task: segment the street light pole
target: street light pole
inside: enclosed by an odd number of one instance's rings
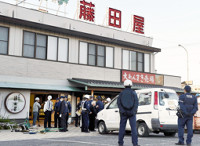
[[[185,51],[187,55],[187,85],[189,82],[189,57],[188,52],[186,48],[180,44],[178,46],[183,48]]]

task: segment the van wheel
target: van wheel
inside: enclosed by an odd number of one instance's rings
[[[174,137],[176,134],[176,132],[164,132],[164,135],[170,137]]]
[[[149,131],[147,125],[144,123],[139,123],[137,129],[138,136],[142,137],[146,137],[149,136]]]
[[[101,121],[98,125],[98,131],[100,134],[104,134],[108,133],[105,123],[106,122]]]

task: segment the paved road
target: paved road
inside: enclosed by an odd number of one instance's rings
[[[57,135],[60,133],[48,133],[50,134],[45,137],[41,137],[40,135],[42,134],[37,134],[37,136],[33,139],[29,138],[28,140],[24,140],[27,138],[21,138],[21,140],[17,140],[17,139],[9,141],[5,141],[0,138],[1,139],[0,146],[117,146],[117,139],[118,133],[114,133],[105,135],[100,135],[96,132],[92,133],[83,133],[77,132],[77,133],[70,136],[70,132],[69,131],[66,137],[63,136],[65,135],[59,135],[63,137],[59,137],[53,135]],[[176,136],[172,138],[166,137],[161,134],[157,135],[152,134],[151,136],[143,138],[139,138],[139,144],[142,146],[164,146],[168,145],[169,146],[173,146],[176,141],[177,143],[177,134]],[[193,141],[193,146],[199,146],[200,144],[200,134],[194,134]],[[124,146],[132,146],[131,139],[131,135],[126,135],[124,141],[125,139],[125,143]],[[56,137],[58,138],[53,138]]]

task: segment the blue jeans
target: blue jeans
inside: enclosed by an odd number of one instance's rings
[[[38,116],[38,112],[33,112],[33,126],[35,126],[36,125],[36,121]]]
[[[120,114],[120,125],[119,132],[118,143],[121,145],[125,144],[124,143],[123,139],[124,139],[126,125],[128,118],[129,120],[130,125],[131,129],[132,137],[132,142],[134,146],[137,145],[138,145],[138,139],[136,125],[136,117],[135,115],[130,117]]]
[[[193,135],[193,117],[191,118],[178,118],[178,131],[179,143],[182,143],[183,145],[184,141],[184,128],[186,124],[187,127],[187,138],[186,142],[187,144],[191,144]]]

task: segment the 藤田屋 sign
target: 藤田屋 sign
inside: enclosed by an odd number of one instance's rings
[[[128,79],[132,81],[134,83],[148,84],[157,85],[163,85],[164,83],[164,77],[163,75],[159,75],[147,73],[142,73],[138,72],[128,71],[122,70],[121,77],[121,81],[123,82]]]

